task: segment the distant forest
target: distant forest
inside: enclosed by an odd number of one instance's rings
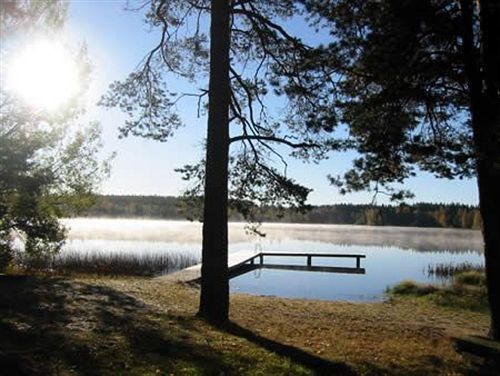
[[[258,220],[266,222],[314,223],[323,224],[346,224],[388,226],[444,227],[472,229],[479,229],[481,225],[481,218],[477,207],[460,204],[445,204],[418,203],[410,205],[389,206],[385,205],[362,205],[346,204],[311,206],[310,210],[303,214],[288,210],[281,210],[271,207],[260,209]],[[167,219],[184,219],[188,216],[183,208],[181,199],[176,197],[146,196],[126,196],[107,195],[103,196],[97,196],[95,204],[83,214],[89,217],[137,217]],[[233,221],[240,221],[244,219],[237,213],[231,213],[229,218]]]

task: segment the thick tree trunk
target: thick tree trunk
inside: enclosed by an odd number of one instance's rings
[[[499,91],[500,85],[499,78],[500,56],[500,10],[499,5],[496,1],[486,0],[480,2],[480,28],[474,28],[474,3],[470,0],[461,0],[463,25],[463,50],[465,67],[470,93],[470,105],[474,144],[476,152],[477,175],[480,209],[483,225],[483,230],[486,275],[491,317],[490,336],[495,339],[500,339],[500,96]],[[478,51],[475,46],[475,39],[480,39],[480,47]],[[474,35],[475,30],[480,31],[479,35]]]
[[[500,340],[500,193],[500,179],[497,172],[492,171],[492,164],[488,161],[482,160],[478,162],[478,184],[479,190],[480,208],[483,224],[484,249],[489,305],[490,303],[491,317],[490,336],[495,339]]]
[[[228,320],[229,300],[229,291],[227,265],[228,239],[227,230],[228,170],[229,126],[228,113],[230,96],[229,81],[229,46],[230,42],[229,19],[229,2],[225,0],[211,0],[210,56],[209,107],[207,138],[203,232],[201,294],[200,300],[199,315],[211,323],[218,325]]]
[[[482,98],[476,109],[475,127],[474,131],[478,148],[478,180],[480,207],[483,223],[483,231],[485,250],[485,262],[489,302],[491,311],[491,318],[490,337],[500,341],[500,2],[496,0],[485,0],[480,2],[481,44],[481,69]]]

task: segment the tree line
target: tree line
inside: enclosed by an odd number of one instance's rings
[[[348,224],[382,226],[402,226],[480,229],[481,221],[479,209],[474,206],[455,203],[450,204],[438,203],[417,203],[410,205],[405,204],[397,205],[342,204],[311,206],[304,212],[270,206],[262,207],[257,210],[256,219],[262,222],[312,223],[325,224]],[[96,196],[95,204],[83,214],[89,217],[137,217],[167,219],[184,219],[189,218],[189,213],[182,198],[169,196],[105,195]],[[231,221],[242,221],[246,219],[238,212],[234,210],[228,214]]]

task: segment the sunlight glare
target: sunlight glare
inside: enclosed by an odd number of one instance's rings
[[[7,81],[7,88],[17,94],[30,105],[38,109],[44,109],[48,111],[53,111],[59,109],[77,94],[79,84],[77,64],[61,43],[44,40],[26,46],[13,57],[8,66]]]

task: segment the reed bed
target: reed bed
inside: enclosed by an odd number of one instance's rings
[[[186,268],[199,262],[199,258],[191,254],[184,254],[167,252],[163,253],[151,252],[132,253],[118,252],[109,253],[101,252],[68,252],[57,256],[53,261],[51,267],[54,271],[62,273],[83,273],[103,275],[153,276],[162,275]]]
[[[166,274],[189,267],[200,262],[199,258],[193,254],[189,253],[167,252],[141,252],[133,253],[129,252],[75,251],[66,251],[52,257],[43,259],[26,257],[18,257],[16,264],[22,268],[34,270],[49,271],[60,274],[89,274],[119,276],[157,276]]]
[[[460,274],[466,272],[484,272],[484,265],[480,264],[475,264],[468,262],[464,262],[459,264],[443,263],[428,266],[427,271],[428,276],[432,276],[443,279],[451,279],[455,277],[455,275]]]

